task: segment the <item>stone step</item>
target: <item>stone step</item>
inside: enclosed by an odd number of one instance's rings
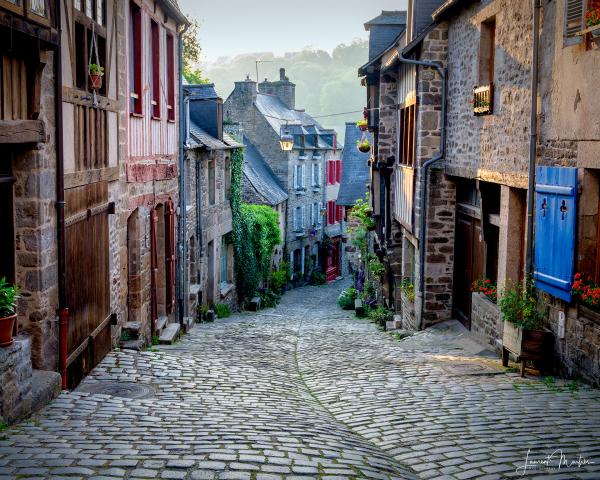
[[[61,376],[58,372],[38,370],[32,370],[31,389],[31,399],[32,413],[34,413],[56,398],[61,393]]]
[[[140,322],[126,322],[124,326],[123,327],[123,332],[127,332],[129,334],[130,338],[135,339],[139,337],[140,329],[141,331],[141,326]]]
[[[183,324],[184,332],[186,333],[190,331],[193,328],[194,324],[194,318],[192,317],[184,317],[183,321],[184,323]]]
[[[168,345],[172,344],[176,341],[178,336],[180,332],[180,327],[179,323],[169,323],[165,328],[159,338],[159,343],[164,345]]]
[[[121,340],[119,344],[119,345],[121,349],[126,350],[140,351],[142,350],[144,346],[144,342],[140,339],[135,338],[137,339],[126,340],[128,341]]]
[[[167,324],[168,322],[168,317],[166,316],[160,316],[157,321],[156,334],[160,336],[160,335]]]

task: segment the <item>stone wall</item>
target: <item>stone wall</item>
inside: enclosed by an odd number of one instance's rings
[[[499,307],[488,299],[482,293],[472,293],[471,330],[474,335],[484,343],[493,347],[499,351],[501,350],[503,331],[503,321],[502,323]]]
[[[474,178],[521,188],[527,187],[529,132],[530,95],[532,28],[532,3],[525,0],[489,0],[484,2],[474,2],[450,20],[448,35],[449,48],[448,57],[448,134],[446,171],[452,175]],[[472,110],[473,87],[479,85],[479,57],[481,24],[493,17],[496,22],[496,51],[494,73],[494,96],[493,115],[475,117]]]
[[[11,423],[28,415],[31,411],[31,381],[33,373],[31,359],[31,340],[26,337],[16,337],[12,346],[8,347],[0,348],[0,422]]]

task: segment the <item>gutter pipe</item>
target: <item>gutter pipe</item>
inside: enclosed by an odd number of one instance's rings
[[[446,151],[446,128],[447,124],[446,111],[447,81],[447,73],[445,68],[436,62],[415,60],[404,57],[402,51],[398,49],[399,60],[403,63],[435,69],[442,79],[441,132],[439,153],[421,165],[420,172],[421,194],[420,205],[419,240],[419,294],[421,298],[420,313],[417,323],[417,330],[421,330],[423,323],[423,316],[425,300],[424,295],[425,256],[426,250],[426,224],[428,188],[428,173],[431,166],[435,163],[444,159]]]
[[[538,69],[539,61],[539,28],[541,4],[539,0],[534,0],[533,25],[533,50],[532,63],[531,96],[530,131],[529,160],[528,192],[527,197],[527,222],[526,245],[526,258],[525,267],[527,280],[533,274],[534,266],[534,247],[533,243],[534,231],[534,218],[533,218],[535,202],[537,140],[537,108],[538,86],[539,73]]]
[[[185,188],[186,184],[185,154],[184,145],[187,141],[188,123],[187,118],[188,114],[187,105],[187,99],[184,99],[183,90],[183,63],[182,59],[183,51],[183,37],[189,26],[186,24],[179,34],[178,45],[179,55],[178,59],[179,83],[179,112],[180,117],[179,128],[179,221],[178,250],[179,264],[177,269],[178,303],[178,314],[180,326],[183,328],[184,324],[184,318],[188,316],[188,308],[186,299],[187,283],[185,263],[185,255],[187,243],[186,235],[187,225],[187,205]]]
[[[58,40],[54,53],[53,63],[54,67],[55,89],[55,131],[56,153],[56,201],[55,205],[57,217],[57,245],[58,291],[59,341],[59,371],[62,381],[61,389],[66,390],[68,386],[67,376],[68,334],[68,308],[66,294],[66,267],[65,236],[65,210],[64,187],[64,164],[63,131],[62,61],[61,56],[62,31],[61,8],[62,2],[58,2],[56,10],[56,20]]]

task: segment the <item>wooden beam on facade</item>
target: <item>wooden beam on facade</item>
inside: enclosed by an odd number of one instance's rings
[[[0,144],[20,144],[45,142],[45,126],[43,120],[0,120]]]

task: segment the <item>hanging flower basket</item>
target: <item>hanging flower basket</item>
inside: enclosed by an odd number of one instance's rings
[[[357,147],[359,151],[363,153],[367,153],[370,152],[371,146],[370,141],[367,139],[363,139],[365,140],[357,141]]]
[[[89,81],[91,89],[97,91],[101,89],[103,81],[102,79],[104,74],[104,68],[96,64],[91,64],[89,68]]]
[[[366,119],[356,122],[357,127],[362,131],[367,131],[368,127],[368,121],[369,120]]]

